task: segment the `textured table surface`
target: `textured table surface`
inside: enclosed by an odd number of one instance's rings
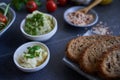
[[[68,41],[78,35],[83,35],[86,31],[92,27],[92,26],[89,28],[79,28],[73,27],[69,25],[64,21],[63,17],[64,11],[70,7],[74,6],[70,4],[64,7],[58,7],[58,8],[55,12],[51,13],[54,17],[55,16],[58,22],[58,29],[56,34],[49,40],[45,42],[42,43],[44,43],[49,47],[51,55],[50,60],[48,64],[45,68],[40,71],[33,73],[25,73],[17,69],[13,62],[13,61],[12,57],[14,52],[16,49],[17,48],[24,43],[31,41],[31,40],[26,39],[22,34],[20,30],[20,25],[21,21],[25,18],[25,16],[29,13],[24,9],[20,11],[16,11],[16,19],[14,23],[11,26],[0,38],[0,80],[87,80],[85,77],[79,74],[75,71],[66,66],[63,62],[62,59],[65,55],[65,48]],[[120,0],[114,0],[112,4],[111,5],[103,6],[97,6],[93,9],[98,13],[99,17],[99,21],[101,21],[107,23],[108,27],[114,32],[114,35],[119,35],[120,33],[120,11],[119,7],[120,3]],[[41,11],[47,13],[47,11],[45,7],[45,1],[47,0],[41,0],[42,4],[43,5],[39,7],[39,11]],[[12,0],[0,0],[0,2],[3,2],[8,3]]]

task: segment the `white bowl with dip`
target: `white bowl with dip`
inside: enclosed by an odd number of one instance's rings
[[[50,52],[47,46],[44,44],[40,42],[28,42],[24,44],[17,48],[15,52],[14,51],[13,60],[15,64],[21,71],[28,72],[34,72],[38,71],[42,69],[48,64],[50,57]],[[45,53],[43,53],[38,56],[32,58],[31,59],[29,55],[29,58],[27,55],[27,58],[24,52],[27,52],[29,50],[26,48],[30,47],[37,46],[35,45],[40,46],[41,49],[44,50]],[[46,53],[47,54],[46,57],[42,54],[45,54]],[[41,59],[42,62],[40,62]]]
[[[91,9],[87,14],[93,15],[93,19],[90,23],[83,25],[79,25],[81,24],[77,25],[71,22],[68,18],[68,14],[71,13],[75,12],[75,11],[85,8],[81,6],[74,6],[76,7],[72,7],[68,9],[64,12],[64,20],[70,25],[76,27],[88,27],[92,26],[97,23],[98,19],[98,15],[95,10]],[[76,22],[77,22],[77,21],[76,20]]]
[[[40,41],[46,41],[50,39],[54,34],[55,36],[55,34],[57,30],[58,24],[57,26],[57,21],[55,17],[49,14],[43,13],[44,14],[48,16],[52,19],[53,27],[51,31],[41,34],[33,35],[29,34],[25,31],[25,27],[26,19],[23,19],[20,25],[20,29],[24,36],[29,39],[31,40]],[[32,24],[34,24],[33,22]],[[46,24],[48,24],[47,22]],[[38,12],[38,11],[37,10],[37,12]],[[39,32],[40,32],[40,31],[39,30]]]

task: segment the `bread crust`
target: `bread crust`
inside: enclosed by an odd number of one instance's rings
[[[70,40],[66,48],[66,56],[71,60],[77,63],[79,63],[79,61],[81,54],[83,54],[86,49],[87,48],[91,45],[98,40],[101,40],[105,38],[108,38],[108,35],[95,35],[91,36],[81,36],[71,40],[71,42]],[[111,37],[110,35],[109,37]]]
[[[100,61],[98,63],[98,67],[99,73],[98,74],[102,77],[109,80],[112,79],[120,78],[120,65],[120,59],[116,59],[119,58],[120,58],[120,44],[116,44],[118,45],[115,45],[107,49],[106,53],[105,51],[104,53],[100,59]],[[116,75],[114,71],[112,73],[112,70],[117,70],[115,69],[119,68],[118,69],[119,72],[118,72],[117,72]],[[113,55],[117,55],[115,54],[119,54],[117,58],[115,58],[117,57]],[[118,60],[118,65],[117,63]],[[116,66],[117,64],[117,68]],[[119,73],[118,75],[117,73]]]
[[[97,63],[99,62],[100,58],[101,57],[103,52],[107,50],[107,48],[108,48],[118,43],[120,43],[120,37],[109,37],[100,41],[97,41],[85,50],[84,54],[81,54],[81,56],[79,60],[79,64],[80,66],[83,70],[84,71],[91,74],[98,72],[97,67]]]

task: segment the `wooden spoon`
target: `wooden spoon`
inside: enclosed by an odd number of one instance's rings
[[[76,10],[76,13],[82,12],[86,14],[86,13],[98,4],[103,0],[95,0],[92,4],[85,8],[81,9],[80,8],[77,12]]]

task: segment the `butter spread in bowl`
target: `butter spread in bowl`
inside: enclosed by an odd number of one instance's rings
[[[19,63],[22,67],[29,68],[34,68],[40,65],[44,62],[47,57],[48,54],[46,50],[45,52],[45,49],[43,47],[36,45],[35,45],[31,47],[28,47],[26,52],[23,52],[25,53],[20,56],[22,57],[19,57]]]
[[[32,41],[34,42],[28,42],[22,45],[18,48],[16,50],[13,57],[14,62],[17,67],[21,70],[25,72],[33,72],[38,71],[45,67],[49,61],[50,57],[50,52],[47,46],[44,44],[40,42]]]

